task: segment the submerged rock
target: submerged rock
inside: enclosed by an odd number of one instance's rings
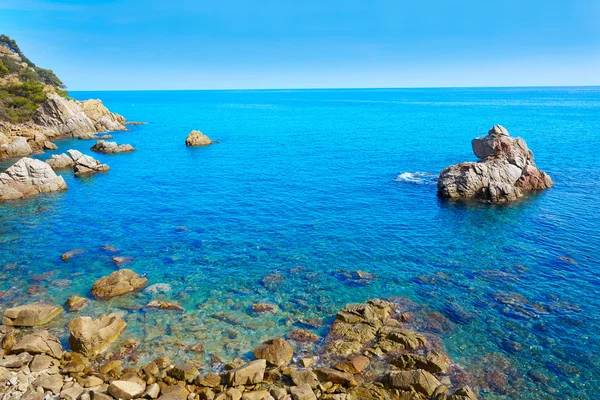
[[[185,311],[185,309],[181,306],[175,303],[163,301],[154,300],[147,303],[145,307],[148,308],[164,310],[171,311]]]
[[[194,130],[187,136],[186,141],[186,146],[204,146],[212,144],[213,142],[209,137],[205,135],[201,132],[196,130]]]
[[[148,282],[147,278],[140,277],[137,273],[129,269],[121,269],[123,270],[116,271],[107,276],[100,279],[95,282],[91,290],[93,295],[98,299],[104,300],[119,296],[142,289],[146,286]]]
[[[40,193],[68,190],[64,180],[61,176],[57,176],[50,166],[39,160],[28,158],[22,158],[10,167],[3,173],[0,174],[0,201],[17,199],[34,196]]]
[[[475,155],[480,158],[479,162],[465,162],[451,166],[441,171],[438,181],[438,194],[442,197],[455,199],[470,198],[495,203],[504,203],[516,200],[529,191],[537,191],[549,188],[553,185],[552,179],[545,173],[536,167],[533,159],[533,155],[522,138],[511,138],[504,127],[497,125],[492,128],[486,136],[473,139],[472,146]]]
[[[75,176],[83,176],[92,174],[96,173],[107,172],[109,169],[108,165],[104,164],[97,160],[76,150],[68,150],[67,152],[72,159],[75,164],[73,168]]]
[[[73,350],[81,353],[87,356],[93,356],[106,350],[111,343],[115,341],[127,325],[118,315],[105,315],[98,319],[94,320],[89,317],[80,317],[70,321],[67,327],[70,333],[69,342]]]
[[[8,309],[4,311],[2,322],[4,325],[11,326],[19,326],[28,327],[44,325],[63,312],[62,307],[49,304],[41,303],[36,302]]]
[[[90,150],[101,153],[108,154],[114,154],[118,153],[131,152],[135,151],[135,148],[129,144],[123,144],[119,145],[115,142],[109,142],[102,140],[98,140],[90,149]]]

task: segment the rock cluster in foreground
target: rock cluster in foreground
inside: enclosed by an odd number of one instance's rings
[[[0,174],[0,201],[5,200],[12,200],[34,196],[40,193],[59,191],[66,190],[67,186],[63,178],[59,176],[53,171],[51,167],[42,161],[29,158],[23,158],[8,168],[5,172]]]
[[[472,146],[474,153],[480,160],[476,162],[466,162],[453,165],[441,171],[438,181],[438,194],[442,197],[454,199],[474,199],[494,203],[507,203],[518,199],[528,192],[546,189],[552,186],[553,182],[549,175],[537,168],[534,162],[532,153],[523,139],[510,137],[508,132],[504,127],[497,125],[492,128],[486,136],[473,139]]]
[[[339,312],[325,343],[324,353],[317,354],[295,353],[293,344],[282,338],[269,339],[254,350],[255,360],[236,359],[222,367],[205,371],[202,364],[192,361],[175,364],[157,354],[156,361],[137,367],[126,367],[127,355],[135,351],[136,342],[127,339],[116,352],[103,354],[127,326],[118,315],[108,315],[96,320],[86,317],[74,318],[68,325],[70,350],[64,350],[59,340],[44,329],[23,334],[8,326],[0,326],[0,356],[0,392],[5,394],[5,399],[41,399],[50,398],[91,400],[136,399],[187,400],[313,400],[320,399],[343,400],[475,400],[476,396],[469,386],[452,384],[450,370],[456,368],[434,339],[408,328],[397,306],[384,300],[373,300],[364,304],[350,305]],[[127,277],[119,275],[114,280],[122,283],[138,277],[128,273]],[[10,308],[5,314],[16,314]]]

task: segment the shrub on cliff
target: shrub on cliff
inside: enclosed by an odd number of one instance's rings
[[[52,70],[38,67],[25,56],[15,41],[5,35],[0,35],[0,46],[5,46],[19,57],[15,57],[8,52],[0,56],[0,77],[10,76],[0,86],[0,120],[7,120],[18,123],[30,120],[38,108],[46,99],[46,86],[50,86],[62,97],[68,96],[65,86]]]

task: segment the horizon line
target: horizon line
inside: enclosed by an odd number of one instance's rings
[[[397,90],[420,89],[514,89],[537,88],[600,88],[600,84],[592,85],[540,85],[532,86],[524,85],[502,86],[426,86],[404,87],[324,87],[302,88],[298,87],[280,88],[217,88],[209,89],[205,88],[201,89],[107,89],[77,89],[75,90],[65,89],[69,92],[84,92],[88,91],[99,92],[138,91],[229,91],[300,91],[323,90]]]

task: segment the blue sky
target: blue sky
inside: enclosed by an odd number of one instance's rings
[[[275,0],[166,1],[148,0],[116,1],[102,0],[86,1],[0,0],[0,24],[2,32],[16,39],[25,53],[38,65],[53,69],[71,90],[271,88],[358,87],[526,86],[547,85],[600,85],[600,0],[426,0],[404,1],[305,0],[301,1]]]

